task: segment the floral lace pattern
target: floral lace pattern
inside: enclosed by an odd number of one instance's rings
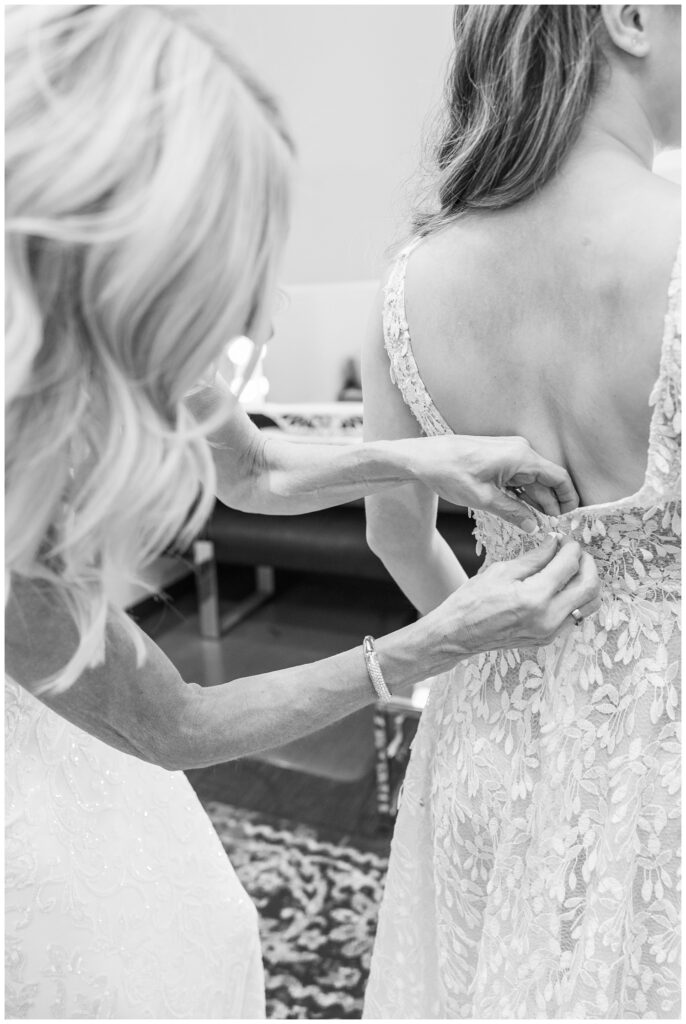
[[[209,820],[183,774],[169,772],[114,750],[68,723],[15,684],[8,681],[6,697],[6,1018],[165,1019],[264,1018],[264,990],[256,911],[236,877]]]
[[[679,1016],[680,774],[680,262],[677,258],[670,288],[659,376],[649,400],[653,408],[647,471],[642,489],[629,498],[552,518],[540,515],[541,524],[575,537],[595,556],[603,585],[602,610],[546,648],[488,652],[435,680],[415,741],[396,827],[365,1007],[367,1018],[674,1018]],[[407,250],[398,258],[388,282],[383,329],[393,378],[426,434],[451,432],[427,393],[414,363],[404,311],[403,287]],[[537,541],[494,516],[477,511],[475,536],[486,551],[486,561],[511,559]]]

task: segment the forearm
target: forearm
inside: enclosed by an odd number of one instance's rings
[[[242,678],[208,688],[186,683],[168,659],[149,637],[137,630],[146,650],[145,662],[139,668],[129,625],[114,617],[108,624],[105,663],[84,672],[64,693],[39,692],[37,684],[64,665],[73,652],[77,636],[65,610],[46,593],[30,588],[20,608],[13,598],[7,612],[7,673],[63,718],[111,746],[149,762],[174,770],[214,764],[266,750],[322,728],[376,700],[360,647],[313,664]],[[443,637],[430,621],[424,620],[379,640],[376,645],[382,669],[390,689],[401,688],[449,666]]]
[[[188,396],[185,403],[198,420],[205,421],[226,410],[226,421],[209,435],[217,481],[217,496],[224,504],[242,511],[266,514],[298,514],[334,506],[411,480],[418,468],[412,463],[420,458],[419,453],[402,442],[376,441],[372,443],[345,444],[294,442],[278,436],[267,437],[257,429],[231,396],[217,387],[205,387]]]
[[[405,545],[395,545],[391,537],[379,541],[374,547],[375,552],[399,587],[419,612],[424,615],[436,608],[452,593],[466,582],[468,577],[452,550],[438,530],[434,530],[427,544],[420,545],[409,542]]]
[[[179,767],[201,767],[271,749],[323,728],[376,701],[376,697],[368,676],[361,645],[355,649],[311,664],[236,680],[213,688],[189,687],[190,716],[185,724],[183,746],[175,755]],[[441,652],[439,642],[428,641],[423,625],[416,624],[375,640],[375,645],[384,676],[391,692],[398,691],[453,665]]]
[[[262,451],[260,469],[253,476],[249,510],[275,514],[297,514],[332,507],[407,482],[414,475],[403,445],[385,441],[347,445],[316,443],[296,443],[272,437],[266,440]]]

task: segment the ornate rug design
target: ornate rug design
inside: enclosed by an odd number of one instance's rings
[[[288,824],[284,827],[267,824],[257,814],[214,801],[205,806],[239,878],[259,909],[266,980],[267,1012],[269,1019],[360,1019],[378,913],[388,859],[350,847],[320,841],[314,829]]]

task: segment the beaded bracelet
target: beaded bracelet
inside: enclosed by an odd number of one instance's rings
[[[363,641],[363,651],[369,677],[379,702],[388,703],[392,700],[392,696],[387,686],[382,673],[374,646],[374,638],[368,634]]]

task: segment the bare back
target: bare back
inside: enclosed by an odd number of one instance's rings
[[[437,409],[455,433],[485,435],[521,434],[543,455],[568,468],[584,505],[613,501],[635,493],[642,485],[646,467],[650,420],[649,395],[658,373],[668,286],[678,247],[679,191],[673,185],[641,169],[622,175],[621,186],[594,181],[592,190],[584,188],[584,180],[561,179],[535,197],[507,210],[470,214],[423,241],[408,257],[405,282],[405,309],[414,356],[422,379]]]

